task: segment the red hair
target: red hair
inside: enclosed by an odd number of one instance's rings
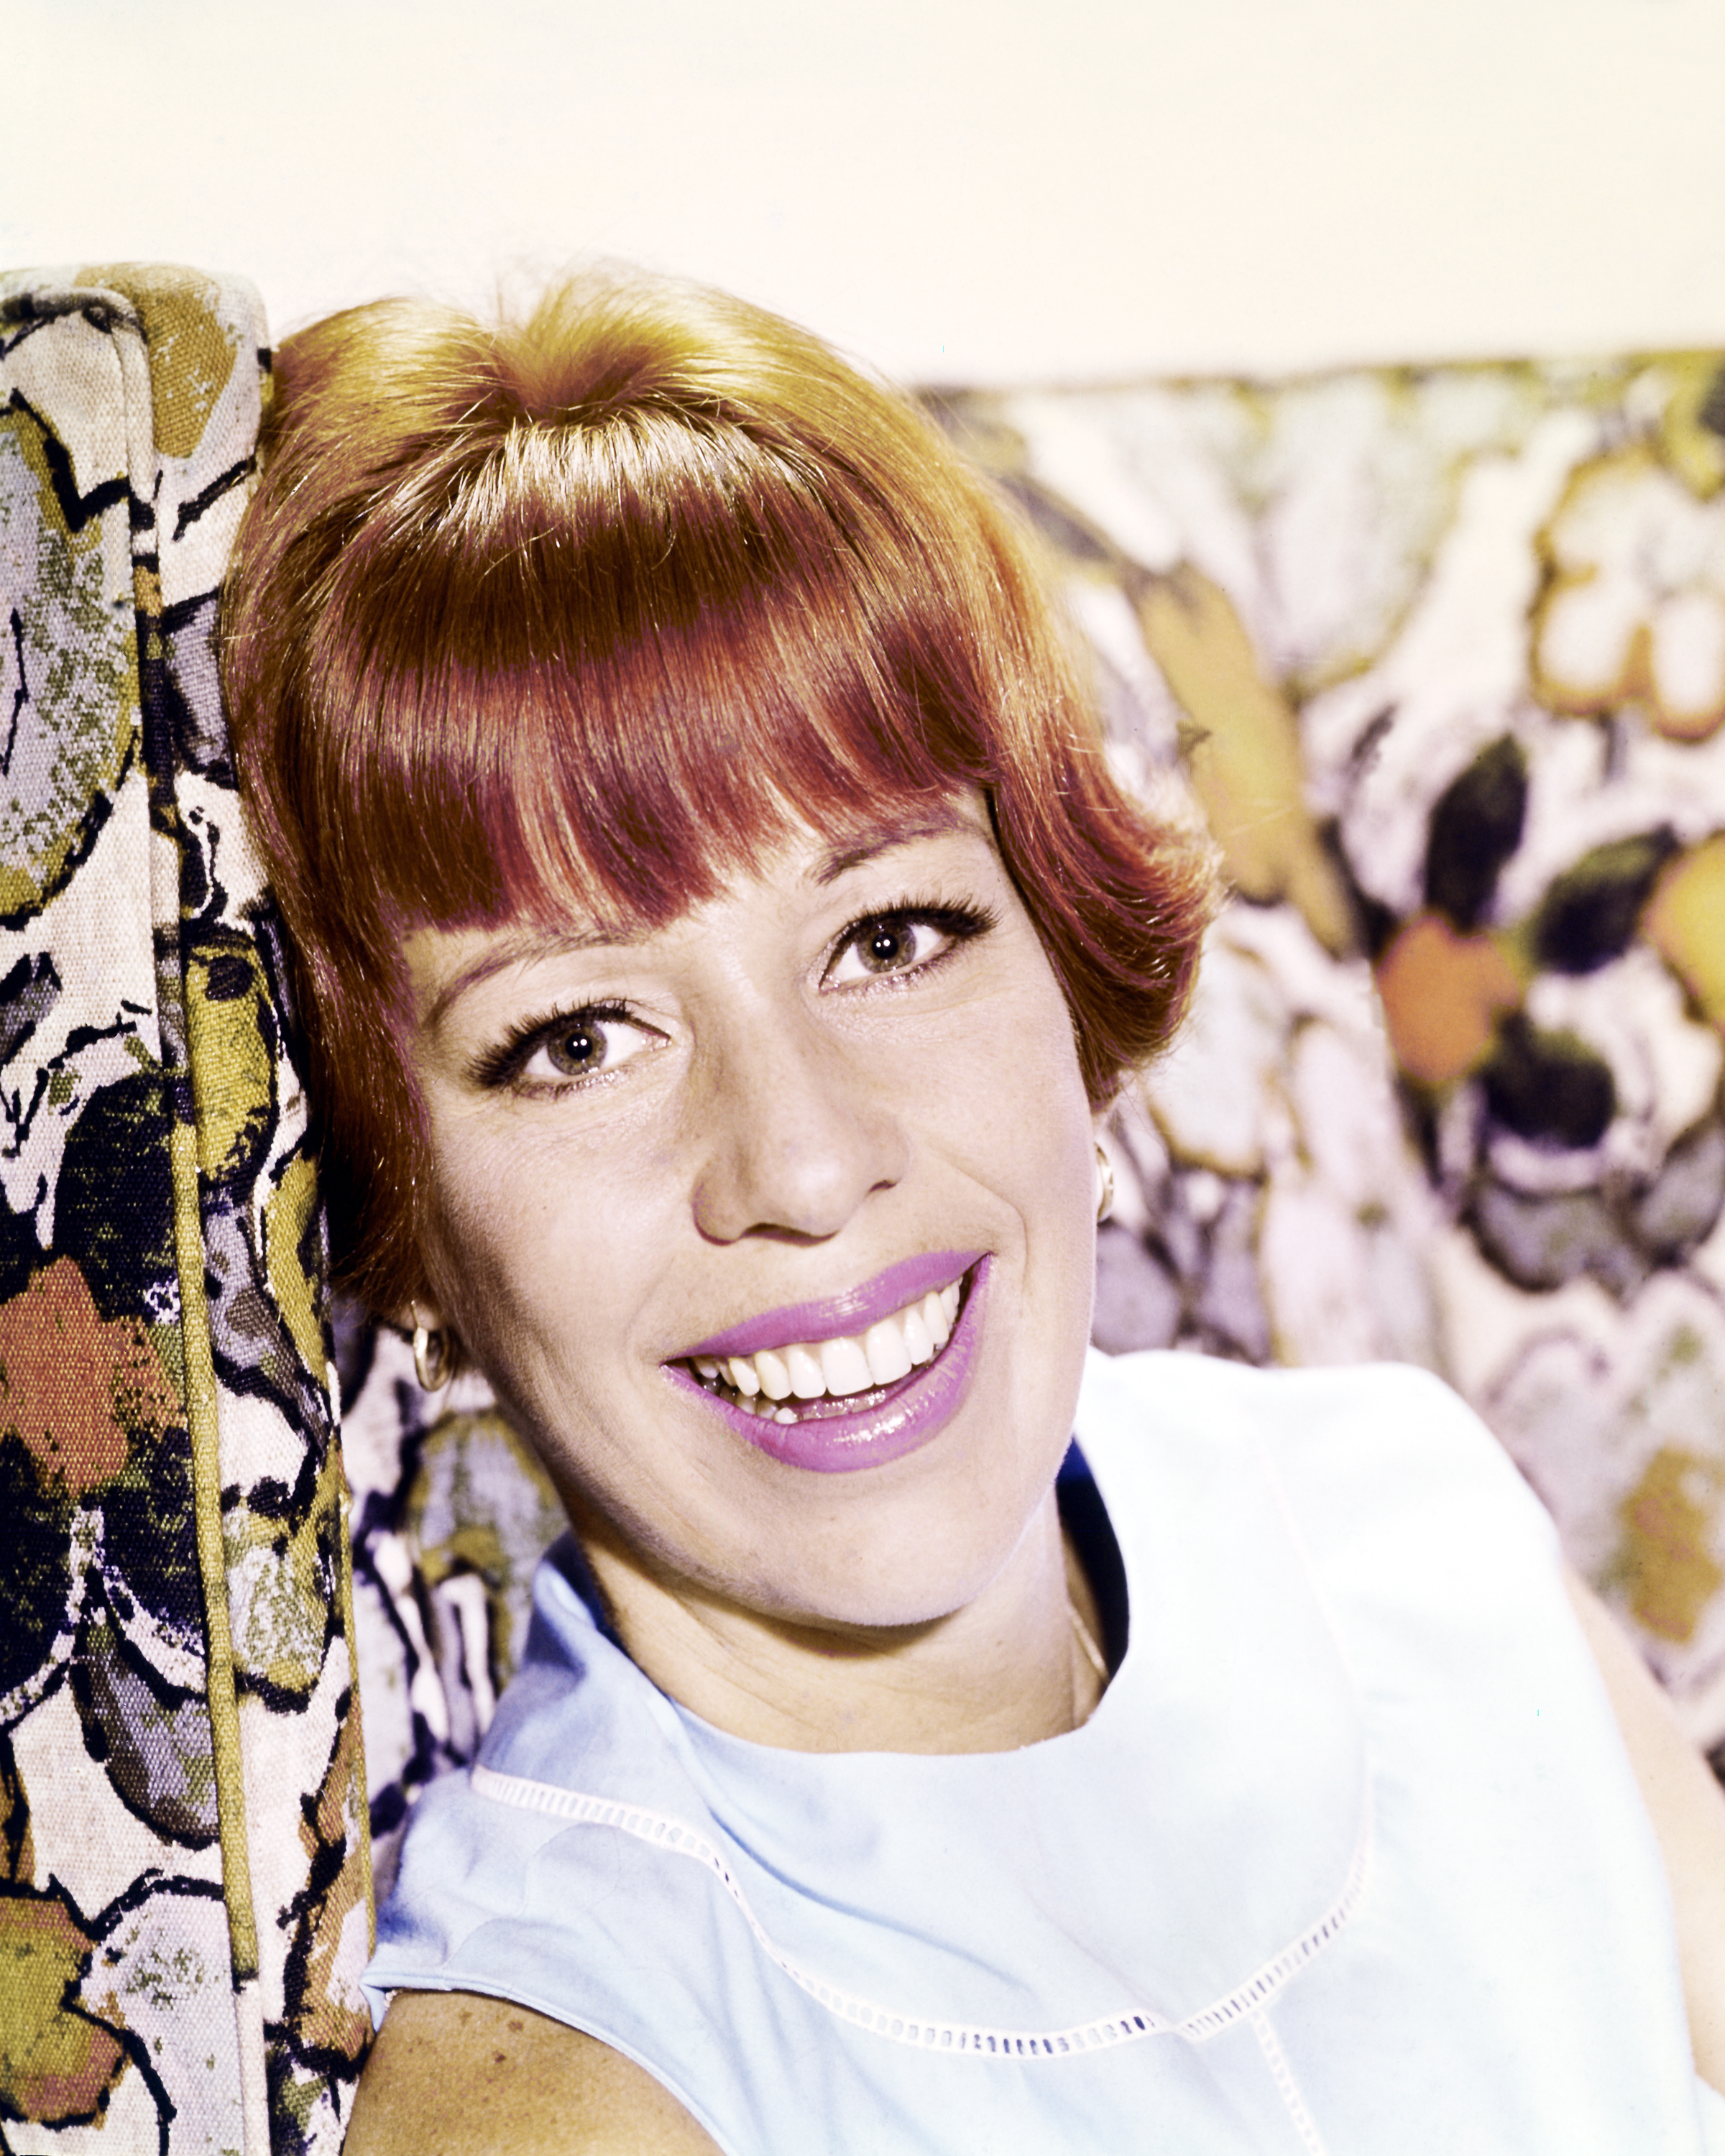
[[[390,300],[338,315],[289,339],[278,355],[258,490],[244,519],[223,602],[223,672],[241,784],[300,969],[309,1084],[319,1118],[339,1271],[377,1310],[398,1309],[424,1286],[418,1255],[424,1133],[396,1044],[403,931],[557,910],[572,891],[608,917],[655,927],[714,893],[801,824],[824,828],[975,787],[988,799],[1001,850],[1066,995],[1090,1096],[1101,1106],[1178,1023],[1213,900],[1209,851],[1187,832],[1158,826],[1117,784],[1016,516],[912,406],[862,377],[814,337],[736,299],[634,273],[603,270],[557,287],[526,320],[493,327],[429,304]]]

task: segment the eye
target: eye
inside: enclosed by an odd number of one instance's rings
[[[505,1050],[497,1064],[494,1082],[515,1081],[555,1088],[615,1071],[655,1048],[660,1038],[655,1031],[631,1019],[621,1008],[592,1008],[527,1026]]]
[[[987,918],[968,909],[942,907],[896,910],[859,921],[844,934],[824,978],[826,986],[842,987],[916,973],[942,960],[959,942],[982,934],[990,924]]]

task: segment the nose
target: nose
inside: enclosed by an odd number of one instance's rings
[[[872,1193],[894,1186],[904,1175],[911,1153],[908,1133],[891,1104],[896,1093],[871,1082],[845,1043],[814,1022],[781,1013],[772,1025],[745,1029],[709,1050],[707,1083],[697,1091],[701,1151],[691,1198],[696,1226],[711,1240],[730,1244],[753,1233],[817,1240],[838,1234]]]

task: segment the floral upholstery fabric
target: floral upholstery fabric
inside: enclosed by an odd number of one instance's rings
[[[1715,360],[1681,356],[1573,367],[1510,365],[931,398],[941,421],[1019,496],[1047,537],[1094,658],[1120,768],[1207,818],[1234,880],[1189,1032],[1114,1118],[1117,1209],[1101,1241],[1096,1328],[1103,1346],[1187,1345],[1257,1362],[1412,1358],[1446,1373],[1482,1410],[1557,1514],[1572,1554],[1626,1615],[1702,1741],[1725,1737],[1725,1450],[1713,1409],[1725,1380],[1725,400]],[[561,1520],[552,1491],[477,1378],[428,1397],[402,1339],[325,1297],[321,1235],[276,921],[236,808],[213,649],[217,588],[247,484],[269,367],[255,295],[184,271],[93,270],[0,279],[0,2148],[18,2151],[334,2151],[367,2036],[356,1982],[407,1814],[430,1776],[470,1757],[522,1647],[532,1566]]]
[[[321,1225],[273,913],[236,809],[213,657],[217,593],[253,464],[265,359],[260,308],[249,287],[178,271],[88,270],[0,280],[0,2143],[13,2151],[331,2150],[367,2029],[354,1981],[368,1951],[367,1845],[345,1586],[342,1476],[329,1397]]]
[[[1603,362],[1359,371],[1266,386],[1224,381],[941,400],[952,428],[1019,493],[1066,564],[1076,611],[1098,649],[1120,759],[1133,773],[1179,768],[1202,805],[1240,896],[1218,928],[1194,1029],[1122,1118],[1121,1152],[1141,1168],[1142,1200],[1104,1240],[1097,1325],[1106,1345],[1193,1344],[1298,1363],[1399,1355],[1437,1368],[1476,1405],[1555,1513],[1571,1557],[1626,1618],[1700,1742],[1725,1738],[1725,373],[1716,354]]]

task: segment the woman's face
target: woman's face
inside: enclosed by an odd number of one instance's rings
[[[759,1613],[817,1624],[901,1625],[946,1614],[976,1597],[1006,1567],[1041,1504],[1068,1437],[1087,1334],[1093,1265],[1093,1128],[1065,1000],[975,799],[832,836],[810,832],[663,930],[631,934],[572,905],[562,919],[409,935],[408,1058],[429,1122],[433,1227],[428,1266],[440,1310],[540,1448],[577,1517],[670,1585]]]

